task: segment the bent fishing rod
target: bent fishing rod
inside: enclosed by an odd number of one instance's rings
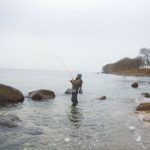
[[[68,74],[70,78],[71,76],[72,81],[73,80],[75,79],[73,78],[71,73],[67,66],[64,64],[62,60],[55,55],[49,52],[46,52],[46,54],[48,54],[52,56],[54,57],[52,58],[55,58],[63,67]]]

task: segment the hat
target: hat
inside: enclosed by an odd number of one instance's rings
[[[80,78],[82,77],[82,74],[77,74],[77,77]]]

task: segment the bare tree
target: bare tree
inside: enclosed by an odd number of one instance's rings
[[[144,62],[144,67],[146,68],[150,67],[150,48],[144,48],[140,49],[140,54]]]

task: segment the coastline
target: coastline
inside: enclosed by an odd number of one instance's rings
[[[150,77],[150,69],[128,69],[124,70],[121,70],[109,72],[106,73],[108,74],[120,75],[131,76],[141,76]],[[102,72],[105,73],[107,72]]]

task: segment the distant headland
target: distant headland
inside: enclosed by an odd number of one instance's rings
[[[131,76],[150,76],[150,49],[148,48],[142,48],[141,50],[140,48],[139,56],[138,56],[134,58],[132,58],[126,57],[114,63],[108,64],[107,63],[104,67],[103,65],[102,71],[103,70],[102,72],[108,74],[124,75]]]

